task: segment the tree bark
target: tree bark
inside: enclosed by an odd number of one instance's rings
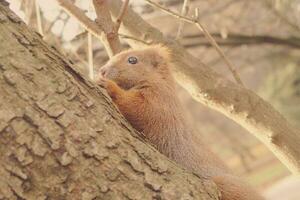
[[[8,9],[5,1],[0,0],[0,137],[0,199],[115,199],[218,199],[218,193],[213,183],[183,170],[141,140],[134,131],[125,121],[117,111],[101,88],[96,87],[85,78],[61,55],[53,48],[48,47],[42,40],[39,35],[30,31],[18,17]]]

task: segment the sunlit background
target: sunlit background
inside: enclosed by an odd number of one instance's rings
[[[237,68],[245,85],[256,92],[274,106],[295,126],[300,127],[300,51],[300,0],[190,0],[188,16],[194,16],[195,8],[199,9],[200,19],[215,37],[230,59]],[[290,177],[290,173],[274,156],[265,146],[240,126],[222,115],[201,105],[193,100],[186,92],[178,88],[182,100],[186,105],[194,126],[199,130],[200,137],[209,144],[236,173],[244,177],[252,184],[261,189],[270,199],[300,200],[300,179]],[[87,75],[88,58],[87,53],[87,33],[74,18],[70,17],[63,11],[59,7],[55,0],[48,1],[44,0],[9,0],[11,9],[15,12],[31,27],[40,33],[49,44],[56,47],[79,67]],[[205,39],[193,25],[185,24],[181,35],[178,39],[191,53],[200,58],[203,62],[228,78],[232,79],[223,61]],[[142,0],[131,0],[131,7],[150,23],[161,30],[167,36],[175,38],[178,31],[179,21],[149,6]],[[93,53],[95,70],[103,64],[108,58],[100,42],[94,37],[93,42]],[[91,1],[83,0],[74,1],[92,20],[96,17]],[[159,2],[173,10],[180,12],[183,0],[167,0]],[[39,12],[42,20],[37,20]],[[128,47],[125,41],[123,47]]]

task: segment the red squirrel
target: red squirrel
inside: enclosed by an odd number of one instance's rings
[[[185,115],[184,109],[178,98],[175,88],[175,83],[170,70],[171,63],[171,58],[169,49],[161,45],[153,45],[143,49],[123,51],[110,59],[99,71],[97,78],[97,83],[105,88],[120,111],[131,124],[136,129],[144,135],[153,146],[157,148],[160,152],[173,160],[185,168],[211,180],[215,182],[221,193],[221,200],[263,200],[263,197],[259,195],[256,191],[236,176],[232,174],[219,157],[209,150],[203,142],[196,136]]]

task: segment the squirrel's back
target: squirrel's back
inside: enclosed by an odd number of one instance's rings
[[[182,165],[186,168],[190,170],[199,172],[207,177],[212,177],[221,173],[230,172],[219,158],[209,150],[203,142],[199,138],[187,120],[185,112],[177,96],[174,88],[174,84],[172,80],[168,80],[169,83],[156,85],[153,83],[147,88],[146,88],[141,92],[144,100],[141,104],[136,106],[137,113],[130,117],[132,111],[120,107],[121,112],[123,113],[133,126],[137,128],[159,151]]]

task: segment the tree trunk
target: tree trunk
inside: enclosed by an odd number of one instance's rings
[[[184,171],[154,149],[140,140],[134,131],[124,120],[101,89],[92,84],[70,65],[68,61],[53,48],[48,47],[42,40],[39,35],[30,31],[18,17],[8,9],[6,1],[0,0],[0,137],[0,199],[129,199],[218,199],[218,193],[214,184],[202,178]]]

